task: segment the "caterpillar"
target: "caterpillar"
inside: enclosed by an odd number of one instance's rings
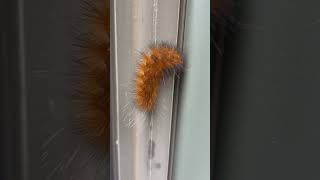
[[[74,133],[78,134],[86,139],[93,148],[93,153],[99,155],[93,155],[101,161],[105,161],[110,155],[110,105],[109,101],[110,83],[110,76],[109,72],[110,64],[110,53],[109,8],[109,4],[104,0],[83,0],[82,3],[83,16],[79,19],[86,25],[87,29],[83,32],[78,32],[75,37],[73,45],[76,49],[76,57],[74,61],[76,65],[75,72],[77,77],[74,81],[74,92],[73,97],[75,109],[75,118],[73,122]],[[174,46],[169,43],[162,42],[160,43],[155,43],[149,46],[146,51],[142,52],[136,70],[133,87],[127,87],[127,89],[133,88],[133,94],[132,102],[138,109],[144,112],[148,112],[152,111],[156,103],[158,90],[160,86],[161,80],[163,80],[171,74],[177,73],[183,69],[183,59],[181,54]]]
[[[176,72],[181,70],[183,66],[182,58],[180,54],[174,47],[169,45],[165,43],[158,43],[160,44],[155,44],[150,47],[146,52],[142,53],[140,60],[137,67],[134,82],[134,103],[137,107],[146,112],[150,111],[153,108],[156,101],[158,88],[159,88],[160,80],[162,79],[171,72]]]
[[[109,126],[110,122],[109,97],[110,87],[109,64],[109,55],[110,47],[109,38],[110,34],[109,27],[109,2],[105,0],[99,0],[95,1],[91,0],[83,0],[81,3],[81,9],[82,15],[80,18],[81,25],[75,25],[78,31],[76,32],[73,44],[75,48],[75,66],[74,70],[77,78],[74,79],[73,93],[72,97],[74,102],[75,112],[74,110],[75,117],[73,121],[73,131],[88,140],[89,144],[92,145],[93,153],[98,155],[94,155],[100,161],[104,161],[109,155],[110,146],[109,145]]]

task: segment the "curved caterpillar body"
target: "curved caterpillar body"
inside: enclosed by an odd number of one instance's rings
[[[161,79],[165,77],[168,73],[172,72],[176,72],[178,70],[182,68],[183,62],[182,58],[180,54],[176,49],[171,46],[164,43],[160,43],[162,44],[157,44],[150,47],[146,52],[142,53],[139,64],[138,64],[135,77],[134,84],[134,103],[137,107],[146,112],[150,111],[153,107],[156,101],[158,89],[160,84]]]

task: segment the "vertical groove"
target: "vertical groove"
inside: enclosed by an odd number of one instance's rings
[[[110,117],[111,127],[112,127],[110,132],[111,134],[112,141],[110,142],[112,143],[110,147],[113,149],[109,152],[111,152],[112,160],[112,175],[111,179],[117,180],[121,180],[120,173],[119,174],[120,167],[119,144],[119,104],[118,89],[119,91],[118,82],[118,73],[117,75],[118,64],[117,53],[118,55],[117,48],[117,9],[116,11],[117,5],[116,0],[111,0],[110,12],[111,24],[110,28],[111,28],[110,35],[111,33],[110,52],[110,65],[110,75],[111,81],[109,82],[113,84],[110,85],[110,101],[111,99],[110,111],[111,119]]]
[[[154,43],[158,42],[157,41],[157,29],[158,13],[158,0],[153,0],[153,33]]]
[[[179,77],[175,76],[174,80],[173,103],[172,116],[170,140],[170,146],[168,170],[168,175],[167,179],[170,180],[172,179],[173,173],[174,159],[173,161],[175,150],[174,152],[175,148],[176,131],[177,117],[178,112],[179,92],[181,78],[180,80]],[[178,27],[177,46],[177,48],[182,54],[183,52],[184,37],[185,21],[187,3],[187,0],[180,0],[179,16]],[[183,77],[182,74],[181,77]]]
[[[153,25],[153,34],[154,42],[156,45],[157,41],[157,33],[158,9],[158,0],[153,0],[153,19],[152,17]],[[154,151],[153,148],[153,123],[154,119],[153,117],[153,113],[150,113],[148,117],[150,118],[150,122],[149,127],[150,133],[149,142],[151,143],[149,147],[149,152],[153,152]],[[152,180],[152,162],[153,164],[152,158],[154,157],[150,156],[149,157],[149,167],[148,174],[149,180]]]
[[[20,86],[20,115],[21,127],[20,125],[21,131],[21,165],[22,163],[21,175],[23,180],[28,180],[28,151],[27,144],[28,140],[27,131],[27,105],[26,107],[27,101],[27,91],[26,76],[27,76],[26,72],[26,68],[24,40],[24,0],[18,0],[18,26],[19,32],[18,36],[19,48],[19,64]]]

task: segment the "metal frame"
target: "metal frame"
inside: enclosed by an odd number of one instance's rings
[[[165,41],[176,45],[182,51],[184,24],[185,4],[185,0],[125,0],[121,1],[111,0],[111,64],[110,68],[111,84],[111,120],[112,174],[112,179],[120,180],[171,179],[172,158],[174,150],[175,125],[179,80],[175,77],[169,78],[159,91],[158,102],[156,109],[150,118],[146,118],[143,114],[135,111],[132,113],[133,107],[127,105],[131,103],[130,90],[136,64],[140,60],[137,52],[145,49],[147,45],[155,41]],[[150,150],[155,152],[151,161],[157,164],[159,168],[153,168],[150,173],[147,164],[150,148],[148,143],[149,137],[153,137],[155,146]],[[145,123],[140,123],[144,126],[136,126],[133,128],[129,128],[124,120],[128,113],[131,118],[137,118],[136,120],[146,119]],[[148,123],[154,124],[152,130],[149,131]]]

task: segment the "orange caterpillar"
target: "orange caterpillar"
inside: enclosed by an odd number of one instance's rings
[[[73,96],[74,104],[76,108],[75,115],[76,117],[73,126],[76,133],[81,135],[86,138],[91,145],[93,145],[94,153],[100,155],[101,160],[108,156],[109,146],[109,113],[109,89],[110,84],[109,67],[109,53],[110,49],[109,42],[109,5],[106,0],[84,0],[82,3],[82,14],[80,23],[83,24],[77,26],[81,31],[76,36],[74,44],[73,44],[77,51],[77,59],[75,60],[77,67],[75,70],[76,76]]]
[[[136,72],[134,88],[134,104],[142,110],[146,112],[150,111],[153,107],[156,101],[158,88],[159,88],[160,81],[164,76],[170,72],[175,72],[181,68],[183,64],[182,58],[179,52],[174,48],[164,43],[154,45],[149,48],[147,52],[143,53],[142,54],[140,61],[137,68]]]

